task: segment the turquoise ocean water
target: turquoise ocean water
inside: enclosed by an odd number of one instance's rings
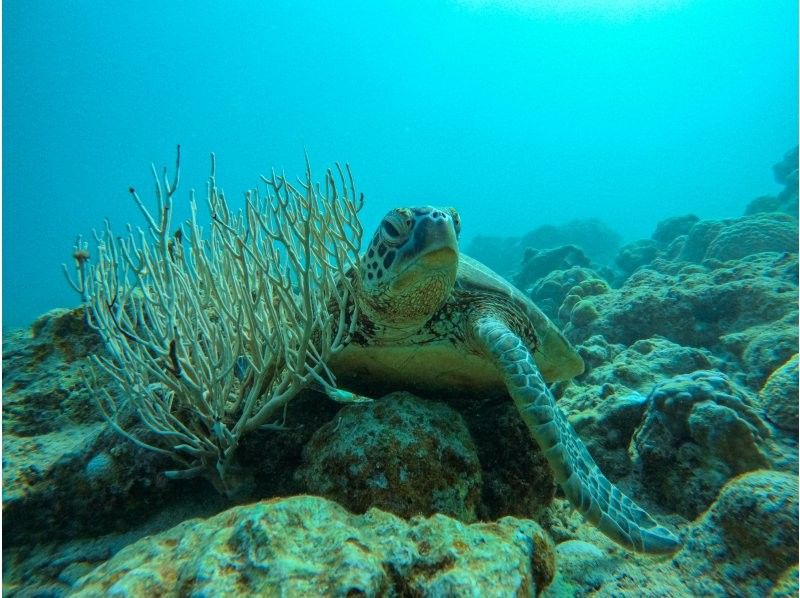
[[[797,2],[786,0],[583,0],[528,2],[122,2],[8,0],[3,7],[3,328],[24,326],[50,308],[78,303],[60,273],[77,233],[86,236],[107,217],[120,232],[127,221],[141,222],[126,189],[151,189],[149,164],[172,165],[176,143],[183,147],[182,216],[190,187],[204,189],[210,152],[217,153],[219,181],[231,198],[258,182],[258,175],[274,167],[301,175],[305,150],[318,172],[335,161],[349,161],[365,196],[364,227],[371,230],[385,210],[400,205],[431,203],[457,206],[462,216],[465,241],[477,235],[519,235],[543,224],[560,224],[576,218],[599,217],[628,240],[649,237],[659,219],[692,211],[702,218],[739,216],[753,197],[778,191],[770,166],[797,143]]]

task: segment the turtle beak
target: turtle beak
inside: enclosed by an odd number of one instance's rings
[[[449,219],[439,219],[428,221],[415,232],[417,246],[424,248],[418,259],[421,264],[427,267],[439,269],[452,266],[458,259],[458,242],[453,222]]]

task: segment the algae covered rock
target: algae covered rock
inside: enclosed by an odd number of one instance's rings
[[[86,324],[83,308],[53,310],[38,318],[30,328],[4,335],[3,371],[3,538],[7,546],[29,541],[107,532],[124,527],[144,517],[172,491],[158,474],[172,464],[163,455],[142,449],[123,439],[107,426],[83,380],[80,369],[89,367],[88,355],[103,351],[98,335]]]
[[[609,478],[615,480],[632,472],[633,466],[628,449],[635,430],[639,427],[648,404],[648,396],[654,385],[666,378],[705,369],[721,369],[725,363],[705,349],[681,346],[661,337],[641,340],[628,347],[609,343],[601,336],[594,336],[577,348],[587,367],[586,373],[563,389],[559,402],[568,415],[573,426],[584,440],[592,455]]]
[[[534,519],[538,521],[543,512],[550,504],[556,493],[556,485],[549,465],[541,450],[533,440],[517,409],[510,400],[492,401],[482,401],[459,405],[476,446],[482,470],[482,493],[478,516],[483,520],[490,520],[509,515]]]
[[[746,256],[762,252],[798,252],[797,236],[798,232],[797,220],[791,216],[780,214],[763,214],[739,219],[722,228],[710,243],[706,251],[705,257],[722,261],[736,260]]]
[[[798,146],[786,153],[781,161],[773,165],[773,171],[776,182],[784,186],[777,196],[765,196],[759,197],[750,202],[746,209],[746,214],[753,214],[763,212],[780,212],[792,215],[796,218],[798,217]]]
[[[356,512],[363,512],[373,506],[406,517],[421,514],[443,513],[465,521],[474,521],[481,490],[481,469],[475,447],[461,416],[444,404],[423,400],[406,393],[396,393],[374,402],[349,406],[340,411],[339,416],[318,430],[304,448],[304,462],[297,474],[306,491],[333,499]]]
[[[575,266],[564,270],[557,270],[550,273],[536,282],[529,290],[529,296],[543,312],[554,321],[560,321],[559,310],[568,294],[574,294],[576,287],[596,288],[603,287],[608,290],[608,285],[597,272],[589,268]],[[569,313],[564,313],[563,316],[569,320]],[[579,297],[583,296],[582,292]]]
[[[139,540],[75,583],[73,596],[109,596],[195,595],[378,596],[401,595],[436,596],[535,595],[551,582],[555,568],[553,543],[536,523],[507,517],[497,522],[466,525],[442,515],[407,521],[373,508],[364,515],[353,515],[335,503],[317,497],[301,496],[233,508],[210,518],[189,520],[165,532]]]
[[[794,338],[795,351],[786,356],[784,349],[775,353],[775,339],[766,343],[763,351],[752,348],[752,362],[764,362],[764,367],[758,364],[759,373],[751,381],[758,388],[771,371],[796,351],[797,326],[789,323],[797,314],[797,254],[761,253],[719,265],[681,265],[672,273],[643,268],[637,271],[618,289],[591,297],[599,318],[581,326],[567,325],[564,331],[573,343],[580,344],[595,335],[603,335],[609,342],[630,345],[641,339],[662,336],[680,345],[708,348],[713,351],[727,350],[743,361],[750,342],[755,340],[755,335],[741,336],[749,330],[766,332],[780,328],[781,347],[788,347]],[[571,311],[577,301],[568,294],[561,309]],[[740,335],[736,343],[732,342],[731,334]],[[781,359],[777,364],[772,359]]]
[[[616,265],[627,275],[633,272],[640,267],[651,263],[659,253],[660,247],[658,243],[652,240],[637,240],[622,247],[615,260]]]
[[[575,267],[581,267],[588,268],[591,264],[590,260],[579,247],[572,245],[566,245],[554,248],[546,249],[525,248],[522,264],[518,273],[514,276],[513,281],[518,288],[525,289],[553,271],[566,270]]]
[[[608,264],[612,263],[619,247],[621,236],[602,221],[595,218],[573,220],[558,226],[546,225],[541,226],[524,235],[521,240],[521,247],[531,247],[537,249],[547,249],[567,245],[577,245],[590,259],[603,264]]]
[[[713,501],[721,487],[730,479],[741,473],[770,466],[764,444],[770,432],[759,415],[754,399],[745,391],[734,384],[722,373],[711,371],[699,371],[689,375],[677,376],[655,387],[649,397],[644,420],[634,435],[632,446],[642,482],[651,494],[662,504],[690,519],[700,513]]]
[[[681,236],[688,234],[692,227],[700,220],[695,214],[690,214],[681,216],[671,217],[659,222],[656,227],[656,229],[652,235],[653,240],[662,245],[668,245]]]
[[[714,578],[730,595],[767,596],[777,581],[785,585],[784,574],[796,567],[798,560],[798,482],[796,474],[762,470],[744,474],[732,480],[723,488],[718,497],[691,532],[683,550],[676,559],[682,570],[692,577],[708,576]]]
[[[761,390],[759,396],[761,403],[766,411],[767,418],[779,428],[798,434],[798,355],[796,354],[771,375]]]
[[[797,219],[786,214],[770,213],[760,213],[733,219],[699,221],[689,230],[683,243],[678,258],[682,261],[699,262],[710,259],[725,262],[764,252],[786,252],[797,253],[798,249],[797,237],[798,233]]]

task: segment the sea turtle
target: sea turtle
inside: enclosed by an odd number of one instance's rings
[[[459,252],[460,219],[455,209],[426,206],[391,210],[383,219],[352,277],[359,313],[357,325],[348,345],[329,362],[341,387],[362,390],[369,386],[450,393],[454,391],[489,392],[506,388],[568,499],[586,518],[614,541],[637,552],[670,554],[680,548],[680,540],[626,496],[604,476],[558,406],[546,383],[570,378],[583,372],[582,359],[553,323],[516,288],[481,263]]]

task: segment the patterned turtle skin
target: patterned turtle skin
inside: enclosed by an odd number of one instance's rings
[[[554,399],[546,383],[570,378],[583,372],[583,361],[555,325],[523,294],[484,265],[458,252],[460,219],[455,209],[426,206],[394,209],[384,217],[352,276],[359,319],[349,343],[330,363],[340,386],[361,392],[375,388],[414,391],[423,394],[493,393],[504,392],[511,396],[531,434],[543,452],[555,477],[570,502],[595,526],[620,545],[640,553],[671,554],[681,547],[680,540],[615,487],[602,473]]]

